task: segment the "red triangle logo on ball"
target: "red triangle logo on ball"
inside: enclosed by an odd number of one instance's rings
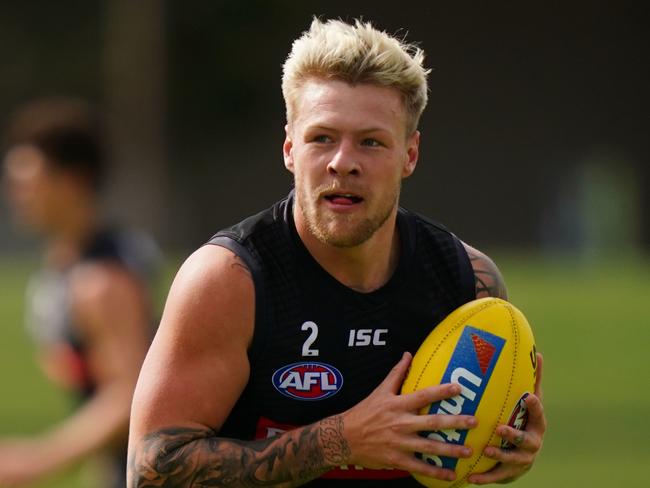
[[[474,347],[478,360],[480,368],[484,375],[486,374],[491,361],[494,354],[497,348],[474,333],[471,336]]]

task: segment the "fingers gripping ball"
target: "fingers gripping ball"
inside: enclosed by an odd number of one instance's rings
[[[473,450],[472,458],[460,459],[416,453],[418,457],[431,464],[455,470],[457,476],[455,481],[445,481],[414,475],[422,485],[434,488],[454,488],[466,485],[469,474],[489,471],[497,462],[482,455],[488,445],[507,448],[512,447],[494,433],[497,426],[507,424],[519,429],[524,429],[527,417],[525,397],[534,390],[536,370],[536,354],[533,334],[527,320],[519,310],[506,301],[496,298],[483,298],[465,304],[453,312],[430,333],[414,356],[409,373],[402,386],[403,394],[438,384],[457,383],[462,387],[458,396],[432,404],[422,409],[421,414],[476,415],[478,427],[468,430],[448,430],[420,433],[420,435],[442,442],[471,446]]]

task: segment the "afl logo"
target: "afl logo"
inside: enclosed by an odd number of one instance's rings
[[[333,396],[341,389],[343,382],[343,378],[340,372],[333,366],[317,362],[301,362],[290,364],[279,369],[272,375],[272,382],[277,391],[290,398],[309,401],[320,400]]]

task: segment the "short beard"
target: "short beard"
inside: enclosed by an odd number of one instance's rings
[[[390,197],[391,204],[385,207],[380,208],[378,214],[364,219],[356,225],[353,231],[343,234],[332,231],[329,224],[335,218],[324,218],[319,222],[319,218],[315,211],[311,211],[310,201],[305,193],[296,189],[296,195],[301,209],[302,215],[307,227],[308,231],[324,244],[339,248],[351,248],[356,247],[364,243],[372,237],[378,229],[382,227],[392,214],[394,209],[397,204],[400,192],[401,183]],[[353,220],[346,216],[337,216],[337,220]],[[314,192],[318,195],[320,192]]]

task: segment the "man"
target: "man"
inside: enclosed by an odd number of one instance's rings
[[[346,480],[355,486],[373,486],[379,482],[401,486],[418,486],[407,471],[451,481],[456,474],[416,458],[416,452],[457,457],[469,457],[471,450],[419,437],[418,431],[474,427],[477,419],[468,416],[416,415],[421,406],[459,394],[459,385],[440,385],[408,395],[398,395],[412,355],[433,326],[464,302],[487,295],[506,297],[502,279],[493,262],[439,226],[398,207],[401,180],[413,173],[418,156],[418,119],[426,103],[427,85],[422,52],[378,31],[369,24],[314,20],[309,31],[296,41],[284,66],[283,91],[288,111],[283,161],[295,179],[295,192],[269,209],[221,232],[185,262],[173,283],[160,327],[141,372],[131,412],[129,487],[270,486],[337,486]],[[525,434],[501,425],[498,433],[519,447],[510,451],[490,448],[485,454],[501,462],[492,472],[471,477],[473,483],[513,480],[529,469],[541,445],[545,422],[539,398],[531,394],[528,404],[532,418]]]
[[[129,412],[133,389],[152,334],[152,314],[145,278],[149,265],[154,263],[146,243],[134,234],[119,233],[106,227],[99,208],[99,194],[104,172],[104,156],[96,117],[84,103],[75,99],[53,98],[33,102],[20,109],[11,121],[6,140],[7,148],[3,163],[4,185],[17,222],[38,233],[44,241],[43,269],[31,280],[28,292],[28,326],[38,345],[40,363],[49,378],[76,392],[81,404],[73,414],[41,435],[20,439],[0,439],[0,486],[17,486],[32,483],[76,461],[91,457],[107,468],[91,486],[124,486]]]

